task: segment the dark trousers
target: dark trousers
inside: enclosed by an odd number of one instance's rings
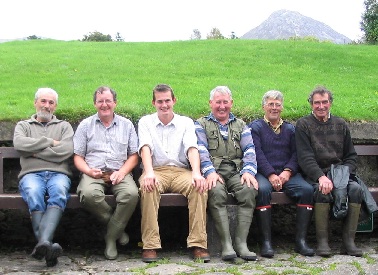
[[[312,186],[298,173],[290,178],[287,182],[283,185],[282,190],[286,195],[295,201],[297,205],[313,205],[313,197],[314,191]],[[274,190],[272,185],[267,178],[266,178],[261,174],[257,172],[256,177],[259,185],[258,194],[256,200],[256,208],[259,208],[270,205],[271,198],[271,194]]]

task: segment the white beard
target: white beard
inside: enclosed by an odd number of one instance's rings
[[[49,111],[45,110],[39,110],[41,111],[37,112],[37,119],[42,122],[48,122],[52,119],[52,115]]]

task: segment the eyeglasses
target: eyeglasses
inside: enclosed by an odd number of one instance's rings
[[[96,105],[97,104],[101,105],[105,103],[106,104],[110,104],[114,102],[115,101],[107,99],[105,100],[100,100],[96,101]]]
[[[266,104],[265,105],[271,108],[275,107],[278,108],[282,107],[282,104],[280,103],[275,103],[271,102]]]

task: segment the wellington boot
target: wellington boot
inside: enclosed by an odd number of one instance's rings
[[[109,222],[107,226],[107,232],[105,238],[106,246],[104,254],[107,259],[112,260],[116,259],[118,256],[116,241],[121,235],[125,228],[126,224],[122,224],[117,221],[112,217]]]
[[[120,235],[120,236],[118,240],[119,244],[123,246],[127,245],[129,242],[129,236],[126,232],[122,232]]]
[[[247,245],[247,238],[249,233],[250,227],[252,221],[253,213],[250,209],[245,209],[241,207],[239,207],[237,217],[237,225],[235,235],[235,246],[237,254],[239,257],[247,261],[255,261],[257,260],[257,256],[255,252],[250,251]]]
[[[297,207],[296,228],[295,248],[295,252],[296,252],[304,256],[314,256],[315,252],[312,248],[308,247],[308,246],[306,242],[307,230],[312,218],[312,207],[305,207],[299,206]]]
[[[269,207],[267,208],[257,209],[256,212],[256,216],[258,225],[259,233],[259,240],[261,248],[260,249],[260,254],[262,257],[271,258],[274,256],[274,251],[272,247],[271,240],[271,208]]]
[[[40,223],[39,230],[39,241],[36,247],[36,253],[45,257],[51,254],[52,247],[52,240],[56,229],[63,214],[63,210],[59,208],[52,207],[47,209],[42,218]]]
[[[344,221],[343,224],[342,238],[343,242],[341,249],[341,254],[347,254],[352,256],[361,257],[363,254],[362,250],[356,247],[354,240],[355,240],[355,235],[358,224],[358,221],[360,212],[361,204],[351,203],[349,203],[347,216]]]
[[[237,256],[235,251],[234,250],[232,245],[232,241],[229,228],[229,224],[228,213],[226,208],[216,209],[211,207],[210,212],[214,221],[214,224],[217,232],[220,238],[220,240],[222,248],[221,256],[222,260],[226,261],[230,261],[234,260]]]
[[[34,234],[37,240],[37,243],[39,240],[39,229],[40,223],[42,219],[44,213],[39,211],[35,211],[31,213],[31,221]],[[43,259],[44,255],[42,254],[37,253],[37,250],[35,246],[31,255],[32,257],[39,260]]]
[[[328,203],[316,203],[315,206],[315,219],[316,229],[317,247],[316,254],[322,257],[329,257],[331,254],[331,250],[328,243],[328,239],[329,215],[330,204]]]
[[[84,208],[92,214],[103,224],[107,225],[113,213],[113,211],[112,206],[111,208],[105,200],[98,203],[90,203],[83,204]]]
[[[46,264],[46,266],[51,267],[55,266],[58,262],[58,257],[62,255],[63,250],[61,246],[57,243],[53,243],[51,246],[51,249],[48,250],[45,258]]]

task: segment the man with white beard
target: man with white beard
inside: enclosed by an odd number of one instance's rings
[[[40,260],[44,258],[47,266],[55,266],[58,262],[57,258],[62,254],[62,247],[57,243],[52,242],[53,236],[68,201],[71,182],[69,177],[71,174],[68,161],[73,153],[73,131],[72,127],[68,122],[58,119],[53,114],[57,106],[58,98],[58,94],[52,88],[41,88],[36,91],[34,105],[36,109],[36,114],[32,115],[30,119],[18,122],[15,128],[13,141],[15,149],[20,153],[21,171],[19,175],[19,190],[24,200],[27,204],[30,212],[32,225],[35,236],[38,242],[32,253],[33,257]],[[44,200],[47,195],[48,197],[47,201]]]

